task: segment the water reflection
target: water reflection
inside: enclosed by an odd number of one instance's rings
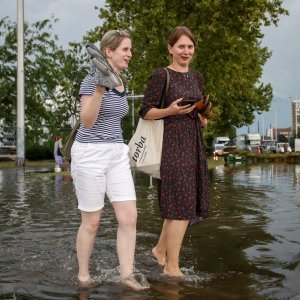
[[[299,295],[299,288],[295,283],[297,278],[299,278],[300,239],[299,234],[300,225],[299,196],[299,183],[294,179],[298,177],[299,165],[271,165],[267,167],[263,165],[256,165],[258,166],[246,167],[241,170],[233,169],[229,170],[223,169],[224,173],[220,174],[227,182],[228,176],[223,175],[228,173],[232,174],[232,181],[235,185],[235,192],[237,192],[237,186],[248,189],[242,193],[248,197],[242,199],[247,201],[244,208],[251,209],[250,214],[242,210],[243,223],[248,225],[243,231],[243,235],[248,233],[250,228],[255,231],[249,236],[251,243],[245,247],[243,251],[246,255],[247,261],[251,263],[255,267],[252,276],[257,282],[255,286],[258,290],[262,290],[259,294],[265,297],[284,299]],[[239,194],[235,193],[233,197]]]
[[[100,288],[94,290],[77,292],[76,283],[77,265],[75,251],[75,238],[80,219],[72,184],[71,177],[58,174],[50,174],[52,167],[35,167],[24,170],[14,169],[0,169],[0,299],[69,299],[73,298],[86,299],[295,299],[300,292],[299,280],[300,270],[300,216],[299,189],[300,165],[264,164],[260,165],[220,166],[211,171],[211,213],[209,218],[200,225],[190,227],[183,244],[181,264],[186,275],[185,280],[175,281],[165,277],[149,253],[159,235],[162,221],[159,217],[155,181],[151,184],[148,177],[141,174],[134,174],[139,201],[138,206],[139,217],[136,256],[136,268],[147,276],[152,288],[146,293],[138,294],[127,290],[118,284],[117,256],[115,252],[116,227],[113,210],[107,202],[103,216],[104,230],[99,232],[91,263],[91,272],[96,275],[102,283]]]

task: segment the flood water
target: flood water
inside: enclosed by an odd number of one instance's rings
[[[139,216],[136,255],[136,269],[144,273],[151,285],[151,289],[144,293],[136,293],[125,289],[118,284],[117,259],[115,248],[116,224],[111,204],[107,203],[102,218],[102,226],[97,237],[91,263],[91,273],[97,276],[101,283],[100,287],[89,291],[79,292],[76,286],[77,265],[75,247],[75,240],[80,218],[70,176],[50,175],[54,166],[27,167],[24,173],[23,169],[9,168],[0,169],[0,299],[180,299],[300,299],[300,165],[273,164],[238,166],[220,166],[211,170],[211,216],[201,224],[189,227],[183,245],[181,255],[181,267],[187,278],[180,280],[172,280],[162,275],[162,271],[156,264],[150,253],[158,238],[162,222],[159,216],[155,186],[150,186],[149,177],[142,174],[134,174],[139,201],[138,206]]]

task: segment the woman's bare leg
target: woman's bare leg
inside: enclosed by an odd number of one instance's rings
[[[86,281],[90,278],[89,271],[89,263],[94,244],[95,239],[100,222],[102,210],[95,212],[85,212],[81,211],[81,216],[82,220],[78,231],[76,244],[77,252],[77,256],[79,267],[78,279],[81,281]]]
[[[152,249],[152,253],[153,255],[157,260],[159,265],[164,266],[165,266],[167,257],[167,220],[164,220],[163,226],[162,229],[159,240],[156,246]]]
[[[164,273],[168,275],[173,276],[179,277],[183,275],[179,267],[179,256],[182,243],[189,221],[183,220],[166,220],[167,247],[167,261],[164,269]]]
[[[120,266],[120,273],[121,279],[128,277],[133,271],[134,258],[136,241],[136,230],[137,216],[136,201],[124,201],[120,202],[113,202],[113,205],[118,223],[117,240],[117,250]]]

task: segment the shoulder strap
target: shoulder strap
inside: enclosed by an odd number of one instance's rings
[[[164,68],[164,69],[166,73],[166,81],[163,92],[162,100],[161,104],[161,108],[164,108],[164,104],[166,95],[168,91],[170,82],[170,76],[169,72],[167,68]]]

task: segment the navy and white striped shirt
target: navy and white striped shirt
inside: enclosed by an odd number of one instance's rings
[[[76,141],[83,143],[104,143],[111,142],[122,143],[124,142],[123,137],[121,123],[123,117],[127,114],[129,110],[128,103],[126,97],[125,92],[120,92],[115,89],[105,92],[102,101],[99,113],[96,121],[94,125],[90,128],[85,128],[81,123],[77,132]],[[88,74],[83,81],[81,85],[79,94],[80,96],[85,95],[91,96],[94,94],[96,87],[93,76]]]

